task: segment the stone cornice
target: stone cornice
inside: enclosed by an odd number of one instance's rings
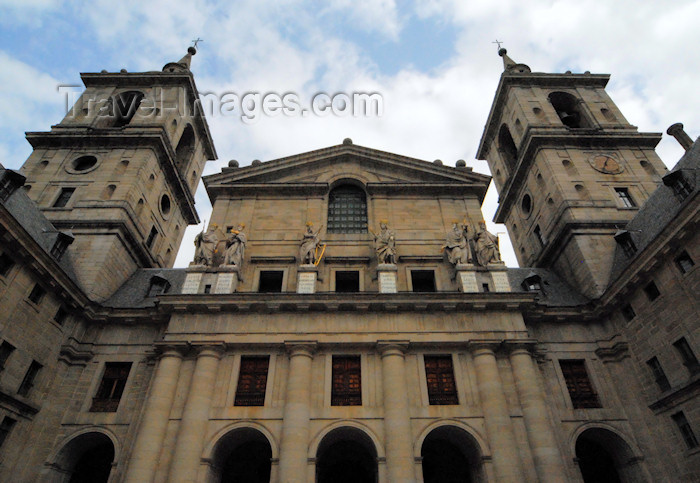
[[[528,292],[501,292],[478,293],[442,292],[423,294],[418,298],[411,292],[388,294],[360,292],[361,293],[323,293],[307,294],[285,293],[266,294],[254,293],[214,294],[167,294],[159,297],[159,308],[166,312],[206,313],[211,312],[237,312],[241,313],[258,312],[400,312],[463,312],[493,310],[512,311],[522,311],[535,305],[537,298],[536,294]]]
[[[177,201],[184,216],[189,224],[196,224],[200,221],[194,206],[194,197],[186,181],[175,165],[176,156],[164,127],[147,127],[139,126],[119,128],[110,128],[100,129],[54,126],[51,132],[26,132],[26,138],[34,148],[61,147],[68,145],[76,145],[98,149],[121,147],[132,147],[136,146],[150,148],[156,153],[163,171],[173,192],[173,198]]]
[[[0,390],[0,401],[15,409],[24,417],[29,419],[40,411],[40,407],[20,396],[10,394],[1,389]]]
[[[509,175],[509,179],[500,192],[498,208],[493,220],[502,223],[516,201],[522,186],[527,181],[527,175],[539,151],[544,148],[567,148],[572,147],[590,149],[616,149],[622,147],[641,147],[653,149],[661,139],[661,133],[641,133],[634,131],[625,131],[619,132],[594,129],[571,129],[564,127],[549,128],[533,127],[526,131],[519,151],[514,172]]]
[[[492,105],[477,152],[477,159],[484,160],[490,143],[501,124],[496,125],[494,121],[502,118],[502,113],[507,100],[507,93],[510,87],[516,86],[558,87],[562,88],[593,87],[605,88],[611,75],[605,74],[563,74],[541,73],[530,73],[522,74],[504,73],[500,79]]]
[[[188,71],[172,72],[152,71],[154,72],[126,73],[81,73],[81,79],[86,87],[92,87],[115,86],[119,87],[170,86],[185,86],[192,99],[199,100],[199,93],[192,73]],[[202,114],[196,113],[193,117],[208,156],[210,160],[216,159],[217,155],[206,118]]]

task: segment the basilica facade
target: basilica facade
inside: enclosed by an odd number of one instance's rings
[[[34,150],[20,171],[0,169],[0,477],[0,481],[376,483],[697,481],[700,477],[700,328],[699,215],[700,147],[676,124],[669,129],[687,151],[670,172],[653,151],[662,134],[638,132],[606,94],[607,74],[537,73],[500,51],[504,66],[477,156],[488,161],[500,198],[495,220],[506,225],[521,268],[509,268],[501,261],[497,237],[487,231],[480,208],[492,177],[476,173],[461,159],[454,167],[360,146],[347,139],[335,146],[242,167],[235,161],[203,181],[214,209],[207,227],[197,236],[194,260],[187,268],[171,268],[187,225],[199,223],[193,196],[206,162],[217,157],[190,68],[195,50],[155,72],[82,73],[86,90],[68,115],[48,132],[26,133]]]

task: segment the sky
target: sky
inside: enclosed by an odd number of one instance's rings
[[[208,119],[219,159],[208,163],[204,175],[216,173],[233,158],[243,167],[255,159],[268,160],[338,144],[348,136],[356,144],[429,161],[439,159],[451,167],[461,158],[477,172],[489,174],[487,163],[474,158],[503,67],[494,40],[500,40],[514,61],[530,65],[533,72],[611,73],[607,90],[629,122],[643,131],[665,133],[657,151],[669,168],[682,156],[682,147],[664,132],[671,124],[682,121],[693,140],[700,134],[700,111],[696,88],[700,72],[700,33],[695,20],[700,17],[700,1],[674,0],[663,4],[655,0],[541,0],[519,1],[443,0],[405,1],[383,0],[262,0],[238,1],[182,0],[118,1],[0,0],[0,164],[17,170],[32,151],[23,132],[48,130],[65,115],[65,97],[56,86],[80,83],[79,72],[160,70],[165,63],[180,60],[193,39],[202,38],[191,68],[200,92],[235,93],[241,98],[247,93],[294,93],[305,106],[318,93],[379,93],[383,102],[382,115],[257,116],[253,122],[241,115],[215,115]],[[500,234],[503,256],[508,266],[518,266],[503,226],[490,223],[497,206],[497,194],[492,183],[482,209],[490,231]],[[193,256],[192,240],[202,225],[188,228],[174,266],[186,266]],[[201,182],[194,198],[201,220],[210,219],[211,207]]]

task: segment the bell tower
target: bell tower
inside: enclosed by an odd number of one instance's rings
[[[22,168],[27,180],[28,194],[57,228],[71,231],[76,238],[68,251],[78,279],[91,298],[100,302],[112,294],[138,267],[171,267],[186,227],[199,222],[194,206],[194,194],[206,161],[215,159],[216,155],[205,117],[199,108],[199,95],[189,66],[196,50],[191,46],[181,61],[168,63],[161,71],[134,73],[125,71],[80,74],[86,89],[62,121],[48,132],[28,132],[27,137],[34,150]]]
[[[554,269],[583,293],[595,299],[607,287],[615,246],[614,233],[628,222],[660,183],[667,169],[654,150],[661,138],[661,133],[641,133],[627,121],[605,90],[609,74],[533,73],[527,65],[514,62],[504,49],[499,49],[504,67],[476,158],[488,161],[499,196],[499,205],[494,221],[506,224],[520,265]]]

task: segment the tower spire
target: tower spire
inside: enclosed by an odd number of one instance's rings
[[[498,53],[503,59],[504,69],[504,73],[531,73],[530,67],[525,64],[519,64],[512,60],[507,54],[507,50],[504,48],[499,48]]]
[[[190,70],[192,56],[196,54],[197,52],[196,48],[192,46],[187,49],[187,53],[177,62],[171,62],[167,64],[163,68],[163,72],[186,72]]]

